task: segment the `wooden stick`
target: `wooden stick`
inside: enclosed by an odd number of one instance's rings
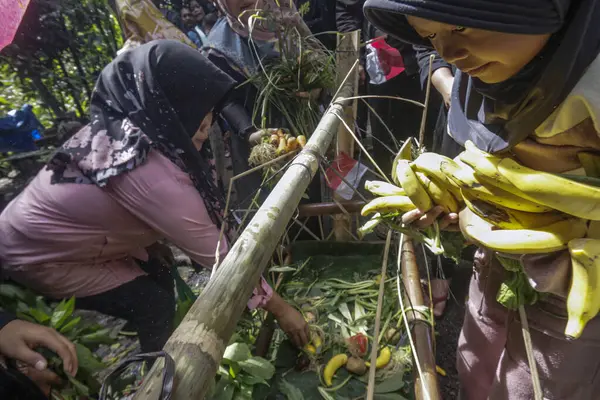
[[[419,134],[419,149],[422,149],[424,141],[424,135],[427,115],[428,111],[429,101],[431,89],[432,68],[432,64],[435,57],[434,55],[431,55],[429,59],[428,82],[427,80],[426,94],[420,129]]]
[[[403,317],[408,332],[409,328],[409,322],[414,322],[413,327],[408,337],[413,351],[413,355],[418,373],[414,385],[417,400],[441,400],[437,377],[435,357],[433,351],[430,322],[422,313],[411,311],[407,313],[404,305],[403,296],[399,291],[399,299],[403,313]],[[416,310],[424,306],[423,296],[413,243],[411,238],[406,235],[402,234],[399,246],[398,263],[400,280],[400,271],[411,310]]]
[[[373,341],[370,358],[370,363],[367,393],[367,400],[373,400],[374,396],[377,354],[379,347],[379,338],[380,322],[383,304],[383,298],[385,286],[387,265],[388,265],[388,258],[392,235],[392,230],[388,230],[381,269],[381,277],[379,287],[378,300],[375,319],[375,324],[373,336]]]
[[[519,314],[522,326],[522,334],[524,341],[526,352],[531,374],[531,378],[533,386],[534,392],[534,400],[543,400],[543,393],[540,380],[536,361],[533,352],[533,348],[529,328],[527,317],[525,310],[523,305],[519,305]]]
[[[340,34],[337,37],[336,59],[338,86],[344,80],[348,79],[353,85],[354,91],[351,96],[358,95],[359,70],[356,64],[359,58],[360,36],[360,30],[352,32]],[[351,221],[348,216],[341,214],[332,215],[334,236],[337,241],[347,241],[352,239],[347,233],[351,225]],[[338,129],[335,148],[336,152],[336,156],[344,153],[353,158],[354,148],[354,142],[343,127],[339,126]],[[342,114],[345,122],[352,126],[355,124],[357,112],[357,101],[354,100],[344,107]],[[334,191],[332,199],[340,201],[345,200],[338,195]]]
[[[279,242],[305,191],[319,167],[319,161],[331,143],[339,124],[338,114],[344,105],[342,100],[333,103],[323,117],[304,149],[294,160],[231,249],[216,272],[179,326],[171,336],[164,349],[175,360],[176,366],[174,400],[203,399],[208,393],[228,342],[255,286]],[[143,387],[135,394],[135,399],[158,399],[161,391],[163,361],[157,361],[145,380]],[[349,85],[340,91],[340,96],[349,96],[353,91]]]

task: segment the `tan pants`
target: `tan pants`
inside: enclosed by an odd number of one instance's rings
[[[533,400],[533,389],[518,313],[509,311],[494,300],[505,272],[494,258],[489,262],[477,264],[471,282],[463,327],[459,340],[457,362],[462,395],[465,400]],[[533,348],[545,400],[583,400],[600,399],[600,319],[596,318],[589,322],[581,338],[571,342],[564,339],[563,331],[566,323],[566,313],[564,300],[551,296],[526,310],[533,344]]]

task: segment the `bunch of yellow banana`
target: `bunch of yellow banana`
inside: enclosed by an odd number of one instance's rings
[[[417,208],[424,212],[439,204],[448,212],[457,212],[465,205],[477,216],[465,233],[471,240],[495,250],[510,253],[543,253],[567,248],[568,240],[585,237],[600,239],[600,188],[552,174],[529,169],[508,158],[499,157],[480,150],[471,141],[465,144],[465,151],[454,159],[430,152],[422,153],[412,160],[411,140],[407,140],[394,161],[392,177],[394,184],[386,182],[367,182],[366,189],[379,197],[367,204],[362,211],[363,216],[379,212],[378,220],[387,213],[403,213]],[[595,225],[589,221],[599,221]]]

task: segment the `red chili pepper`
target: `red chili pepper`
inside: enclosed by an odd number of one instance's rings
[[[351,352],[352,353],[356,353],[355,355],[360,357],[364,356],[367,352],[368,348],[368,338],[361,333],[360,333],[348,338],[348,342]]]

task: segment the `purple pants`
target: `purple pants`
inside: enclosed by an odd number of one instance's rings
[[[471,281],[464,322],[458,345],[457,366],[461,388],[461,395],[464,400],[533,400],[533,388],[518,313],[507,310],[496,301],[496,295],[504,276],[504,270],[493,256],[489,262],[476,262],[474,274]],[[583,400],[600,399],[600,318],[595,318],[589,322],[582,336],[574,341],[566,341],[563,334],[566,321],[565,299],[550,295],[534,306],[526,307],[534,353],[545,399]]]

